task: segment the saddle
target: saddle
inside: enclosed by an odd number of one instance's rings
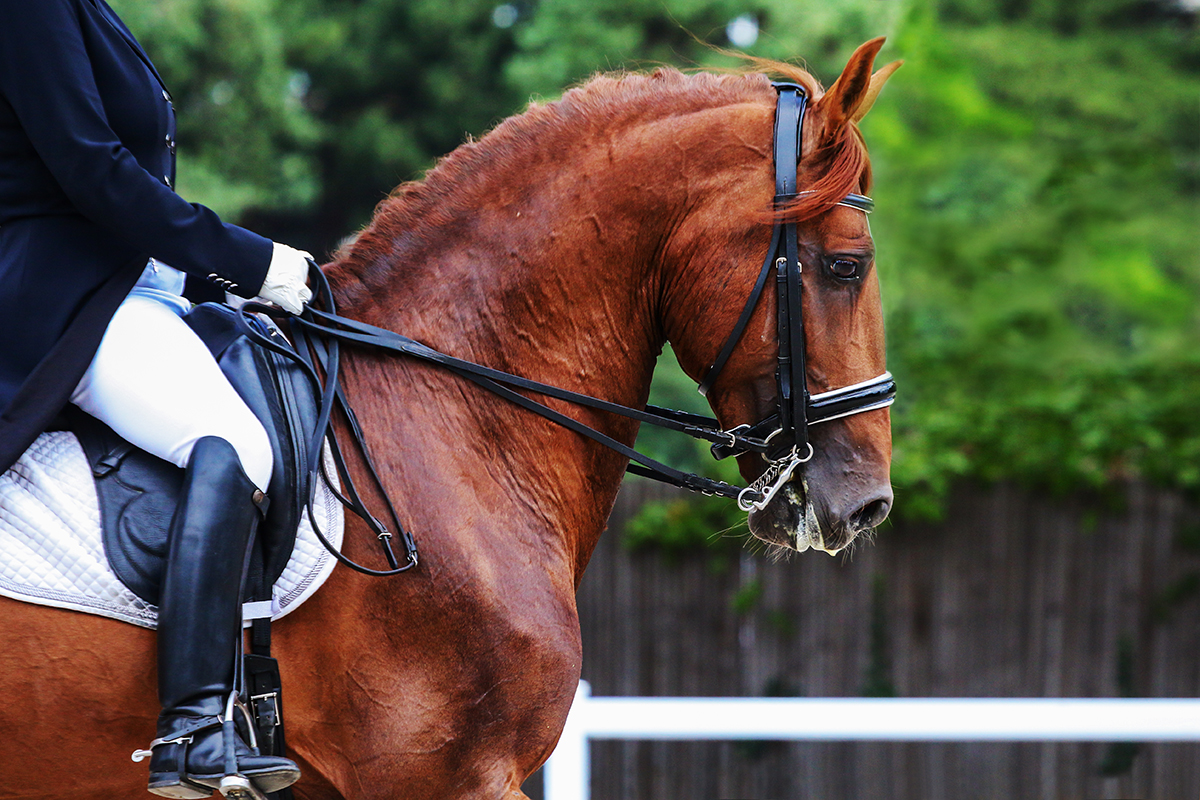
[[[314,428],[318,411],[312,387],[293,362],[252,343],[236,326],[237,311],[214,302],[197,305],[184,319],[208,347],[228,381],[267,430],[275,465],[268,489],[270,505],[257,534],[248,586],[248,600],[268,600],[258,596],[280,577],[294,546],[297,527],[309,492],[307,469],[309,445],[306,432]],[[118,578],[136,595],[157,606],[167,547],[167,530],[179,499],[183,470],[133,446],[98,420],[71,407],[67,411],[67,426],[79,439],[95,479],[103,524],[103,540],[106,557]],[[249,317],[260,332],[287,347],[287,339],[273,322],[261,317]]]
[[[281,721],[280,683],[277,663],[270,655],[270,618],[277,610],[271,589],[284,571],[294,548],[299,523],[312,488],[309,484],[309,435],[316,427],[319,410],[312,383],[292,359],[254,343],[238,328],[238,311],[220,304],[207,303],[196,306],[184,319],[208,347],[229,382],[267,430],[275,465],[268,488],[269,506],[254,541],[245,599],[252,632],[252,652],[244,656],[247,686],[259,743],[265,753],[282,754],[284,749]],[[102,524],[102,538],[106,559],[121,582],[146,602],[157,606],[168,547],[167,533],[181,493],[183,470],[133,446],[101,422],[69,406],[67,424],[80,442],[95,480]],[[249,316],[249,324],[284,351],[291,349],[287,339],[275,324],[263,316]]]

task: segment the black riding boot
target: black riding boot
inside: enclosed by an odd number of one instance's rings
[[[234,683],[234,666],[241,647],[241,600],[243,563],[248,544],[259,518],[260,491],[245,475],[233,446],[221,438],[207,437],[197,441],[186,472],[181,502],[172,522],[158,618],[158,681],[161,709],[157,729],[158,738],[151,747],[149,791],[160,796],[184,799],[209,797],[230,768],[248,780],[262,793],[274,792],[293,783],[300,776],[297,766],[287,758],[257,755],[230,726],[222,724]],[[231,790],[227,796],[250,797],[250,792]],[[227,747],[224,731],[232,732],[231,746]]]

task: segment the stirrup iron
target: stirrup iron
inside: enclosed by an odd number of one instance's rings
[[[267,800],[266,796],[247,778],[241,775],[228,775],[222,778],[218,786],[219,793],[230,800]]]

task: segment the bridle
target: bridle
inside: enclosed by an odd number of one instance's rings
[[[338,381],[340,342],[356,344],[432,362],[522,407],[593,440],[630,459],[629,472],[702,493],[736,498],[742,510],[761,510],[813,454],[808,428],[821,423],[890,406],[897,390],[890,372],[854,385],[814,395],[807,392],[801,270],[796,222],[776,220],[767,257],[735,326],[698,389],[707,394],[739,342],[774,266],[778,292],[778,411],[762,421],[725,430],[711,417],[649,405],[636,409],[511,374],[441,353],[409,337],[337,315],[328,279],[314,262],[309,266],[316,297],[299,316],[282,315],[277,309],[256,303],[244,304],[240,318],[242,331],[259,344],[298,362],[313,383],[321,402],[317,426],[310,438],[309,486],[315,489],[317,477],[322,473],[322,443],[327,439],[345,486],[344,494],[334,491],[345,506],[362,518],[381,540],[390,570],[372,570],[349,560],[328,542],[315,522],[310,496],[307,508],[315,533],[339,561],[365,574],[384,576],[406,571],[417,565],[416,540],[407,532],[370,459],[357,418]],[[769,465],[765,473],[745,488],[673,468],[524,394],[519,389],[626,417],[708,441],[717,460],[749,453],[761,454]],[[797,176],[807,95],[801,85],[775,82],[778,94],[774,138],[775,210],[797,195]],[[367,510],[354,485],[330,426],[335,404],[343,412],[351,438],[386,505],[405,550],[404,563],[397,560],[391,548],[392,533]],[[251,312],[283,316],[295,344],[294,351],[260,332]],[[869,213],[874,206],[869,197],[851,193],[837,203]]]
[[[741,425],[728,432],[741,439],[741,443],[711,448],[718,459],[753,451],[761,453],[768,462],[768,470],[738,496],[739,506],[746,511],[763,509],[799,466],[811,459],[814,453],[808,430],[812,425],[889,406],[895,401],[896,385],[889,371],[858,384],[811,396],[807,390],[805,338],[797,222],[776,218],[767,255],[755,284],[731,333],[697,388],[702,395],[707,395],[741,338],[766,285],[773,265],[776,274],[778,351],[776,375],[778,412],[755,425]],[[798,196],[798,171],[807,98],[804,88],[794,83],[776,82],[777,100],[774,131],[775,211]],[[870,214],[875,202],[863,195],[850,193],[837,203]]]

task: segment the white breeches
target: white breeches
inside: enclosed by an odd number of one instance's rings
[[[205,345],[181,318],[189,307],[185,299],[161,290],[137,287],[121,305],[108,326],[95,357],[71,397],[71,402],[105,423],[132,444],[178,466],[186,467],[196,441],[212,435],[228,441],[236,451],[246,474],[259,488],[266,489],[273,469],[272,455],[267,432],[228,382]]]

